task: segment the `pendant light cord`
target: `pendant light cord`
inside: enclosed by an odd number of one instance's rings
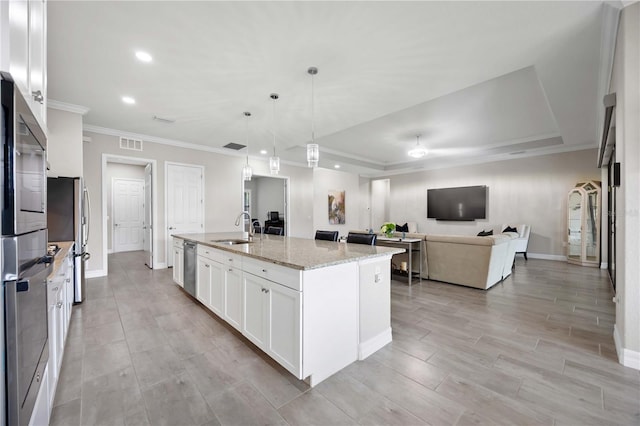
[[[245,112],[244,114],[246,118],[245,121],[246,144],[247,151],[246,160],[246,164],[249,165],[249,118],[251,114],[250,112]]]
[[[314,85],[315,73],[311,73],[311,90],[312,94],[311,101],[311,114],[312,112],[311,129],[312,143],[315,143],[315,114],[314,95],[315,97]]]

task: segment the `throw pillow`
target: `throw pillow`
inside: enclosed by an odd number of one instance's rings
[[[486,231],[482,230],[476,235],[479,236],[489,236],[493,235],[493,230]]]
[[[505,233],[503,232],[513,232],[517,233],[518,231],[516,227],[512,227],[508,226],[501,232]]]
[[[396,225],[396,232],[408,232],[408,224],[406,223],[403,225]]]

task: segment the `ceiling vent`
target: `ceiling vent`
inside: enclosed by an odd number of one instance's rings
[[[143,144],[142,140],[133,139],[122,137],[120,137],[120,148],[123,149],[138,151],[142,151],[143,149]]]
[[[238,151],[246,147],[246,145],[234,143],[229,143],[225,145],[222,147]]]

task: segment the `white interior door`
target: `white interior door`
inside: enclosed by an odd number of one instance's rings
[[[171,235],[175,234],[196,233],[204,231],[203,220],[204,216],[203,183],[204,168],[200,166],[166,163],[166,186],[167,194],[166,198],[167,226],[166,240],[168,249],[171,249]],[[167,255],[168,266],[172,266],[172,256]]]
[[[119,178],[113,178],[113,224],[114,228],[113,241],[113,246],[114,252],[119,252],[141,250],[144,248],[143,242],[144,210],[144,180]]]
[[[145,263],[149,268],[153,269],[153,255],[152,232],[153,223],[152,218],[152,168],[151,164],[147,164],[145,167],[144,196],[144,215],[143,236],[145,256]]]

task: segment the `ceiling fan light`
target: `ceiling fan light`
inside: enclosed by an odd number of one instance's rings
[[[308,167],[316,167],[318,166],[319,158],[319,145],[314,143],[310,144],[307,144],[307,155]]]
[[[424,157],[427,153],[427,149],[419,146],[408,151],[408,155],[414,158],[420,158]]]

